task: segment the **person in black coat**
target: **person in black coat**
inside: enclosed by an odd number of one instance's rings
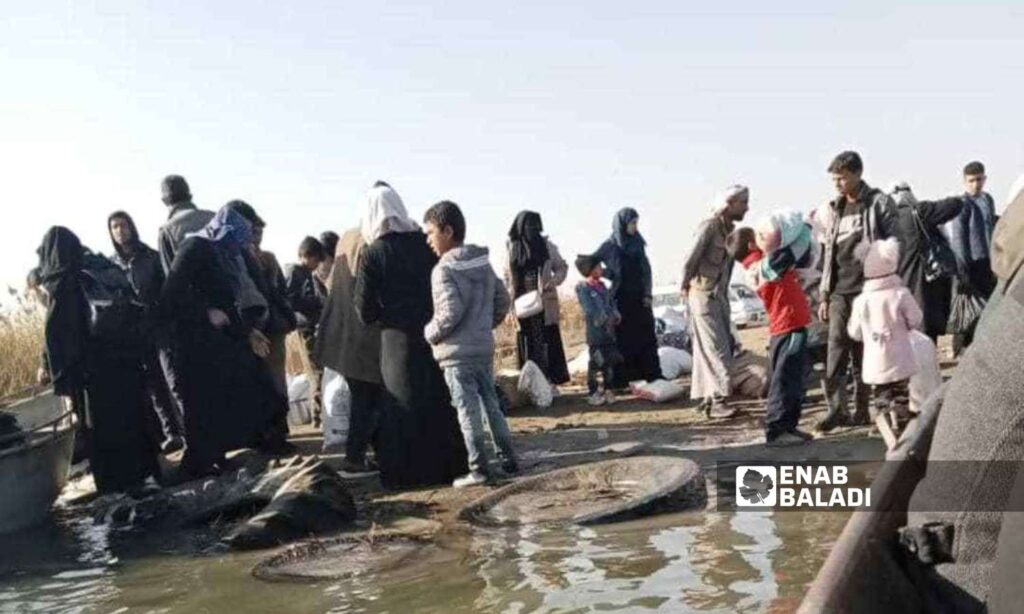
[[[125,211],[116,211],[108,217],[107,225],[114,251],[112,261],[124,270],[139,300],[149,311],[153,310],[161,292],[165,276],[158,252],[142,242],[133,219]],[[162,336],[159,331],[152,330],[154,341],[148,342],[145,361],[146,385],[153,408],[153,412],[160,425],[152,430],[160,430],[160,448],[165,453],[172,453],[183,448],[182,434],[183,430],[181,411],[172,395],[160,358]],[[165,358],[163,364],[169,363]]]
[[[959,216],[964,203],[958,196],[934,201],[918,201],[907,184],[901,183],[894,188],[892,197],[896,205],[895,234],[900,243],[899,274],[924,313],[924,333],[935,342],[945,331],[950,309],[952,278],[944,277],[929,281],[926,277],[926,263],[928,242],[946,242],[938,227]]]
[[[259,320],[258,313],[266,310],[266,303],[249,276],[244,255],[252,243],[252,227],[240,213],[225,205],[202,231],[186,239],[176,254],[159,302],[160,316],[174,323],[176,352],[180,358],[186,412],[184,418],[187,445],[182,464],[182,472],[191,478],[206,475],[225,469],[225,452],[244,447],[255,447],[272,452],[277,444],[275,429],[282,405],[286,411],[288,402],[275,387],[270,369],[264,359],[270,352],[269,340],[253,324]]]
[[[72,397],[80,412],[79,428],[86,439],[91,468],[99,494],[126,492],[134,495],[144,490],[147,478],[160,476],[155,447],[146,429],[147,404],[143,365],[144,345],[141,341],[141,310],[130,303],[132,291],[122,271],[108,260],[85,250],[76,235],[66,228],[57,226],[47,231],[38,250],[41,284],[48,297],[45,336],[46,356],[56,395]],[[101,309],[99,299],[114,301]],[[89,296],[97,299],[95,311]]]
[[[433,316],[431,274],[437,260],[418,225],[410,219],[398,194],[387,185],[379,185],[369,191],[367,209],[362,226],[362,234],[367,246],[360,257],[355,290],[355,307],[361,322],[381,327],[381,371],[386,398],[381,411],[376,450],[382,483],[389,488],[447,484],[468,472],[467,453],[443,375],[424,336],[424,328]]]

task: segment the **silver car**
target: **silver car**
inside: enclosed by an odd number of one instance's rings
[[[767,324],[767,315],[762,301],[752,289],[742,284],[730,284],[729,295],[731,318],[732,323],[739,328],[763,326]]]

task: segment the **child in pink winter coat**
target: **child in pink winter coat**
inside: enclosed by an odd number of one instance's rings
[[[909,378],[919,370],[910,339],[910,331],[921,327],[923,318],[922,311],[900,277],[896,274],[899,260],[899,243],[893,239],[872,242],[866,249],[859,248],[864,266],[865,283],[862,292],[853,302],[847,332],[855,340],[864,342],[862,376],[864,383],[872,386],[872,416],[890,448],[895,444],[895,436],[885,420],[887,414],[903,420],[909,417]]]

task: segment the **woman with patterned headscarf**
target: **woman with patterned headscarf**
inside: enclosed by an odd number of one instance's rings
[[[568,273],[568,266],[553,243],[543,235],[543,224],[540,214],[530,211],[524,211],[518,214],[509,232],[508,248],[508,268],[506,272],[506,283],[514,299],[518,298],[529,292],[540,291],[543,305],[541,313],[525,318],[510,316],[518,324],[518,360],[520,368],[528,361],[535,362],[554,387],[569,382],[569,376],[560,329],[560,307],[557,288],[565,281]]]
[[[624,361],[620,368],[615,371],[616,379],[615,388],[626,388],[631,381],[641,380],[652,381],[663,378],[657,351],[657,342],[652,304],[652,269],[646,253],[646,242],[639,230],[639,214],[634,208],[623,208],[614,217],[612,234],[594,255],[605,264],[605,276],[612,284],[611,289],[622,317],[616,332],[617,344]]]
[[[272,453],[287,451],[275,421],[288,404],[275,385],[271,370],[264,359],[270,353],[270,342],[256,327],[267,312],[267,300],[259,291],[248,268],[245,254],[252,249],[253,233],[251,224],[229,204],[221,208],[207,226],[186,238],[176,253],[162,293],[159,307],[161,315],[173,324],[175,353],[181,369],[186,447],[181,470],[189,477],[208,475],[225,469],[225,452],[244,447],[257,447]]]

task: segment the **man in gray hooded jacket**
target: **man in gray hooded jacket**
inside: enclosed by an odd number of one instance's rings
[[[493,331],[507,315],[511,302],[507,290],[492,268],[486,248],[464,244],[466,224],[459,206],[449,201],[442,201],[427,211],[425,220],[428,242],[440,259],[432,274],[433,318],[425,327],[425,338],[432,345],[434,356],[444,371],[466,444],[470,473],[454,481],[455,488],[482,484],[517,470],[510,432],[500,406],[494,383],[493,364],[495,346]],[[502,472],[491,469],[491,456],[485,444],[485,433],[482,419],[484,412],[502,462]]]

